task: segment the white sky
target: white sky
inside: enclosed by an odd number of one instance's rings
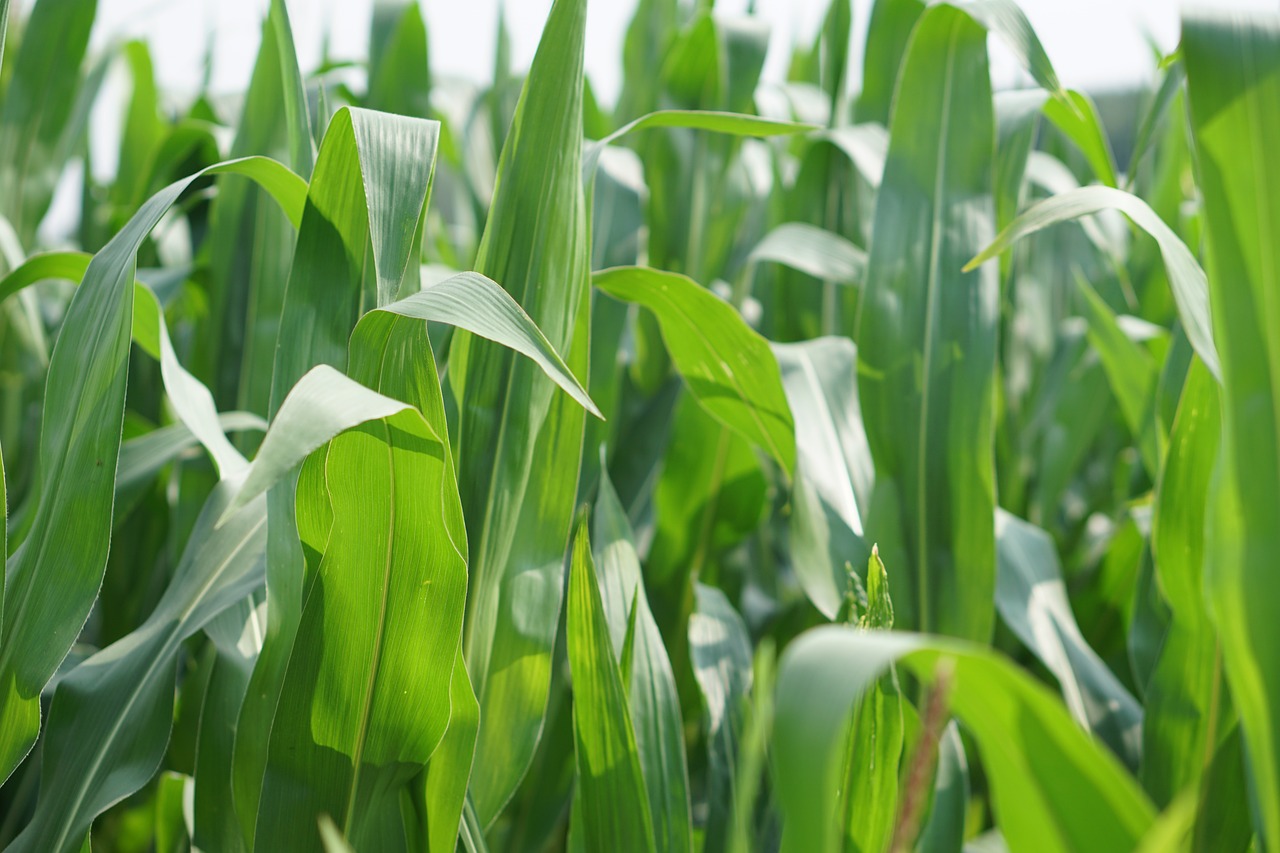
[[[99,0],[99,16],[94,37],[98,45],[121,35],[144,37],[151,45],[162,86],[170,91],[193,91],[200,79],[202,58],[211,33],[215,44],[214,80],[217,90],[243,89],[251,71],[267,0]],[[1151,40],[1166,52],[1177,43],[1180,1],[1174,0],[1019,0],[1066,85],[1073,88],[1116,87],[1150,78],[1153,66]],[[500,0],[421,0],[428,23],[432,66],[436,72],[482,80],[488,76],[493,56],[495,23]],[[366,51],[372,0],[287,0],[303,70],[316,65],[326,30],[336,56],[355,59]],[[587,70],[602,100],[612,100],[619,84],[620,41],[636,0],[591,0],[588,25]],[[766,75],[781,76],[789,43],[813,38],[827,0],[759,0],[758,9],[775,23]],[[551,0],[507,0],[507,9],[516,63],[524,67],[532,57]],[[1235,8],[1280,8],[1280,0],[1199,0],[1203,4]],[[855,0],[855,44],[862,45],[871,0]],[[716,7],[724,13],[743,12],[747,0],[720,0]],[[996,82],[1012,80],[1013,70],[996,55]]]

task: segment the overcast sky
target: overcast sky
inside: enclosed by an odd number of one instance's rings
[[[1019,0],[1067,87],[1093,89],[1131,84],[1150,78],[1153,66],[1151,42],[1166,52],[1177,43],[1179,0]],[[117,35],[139,36],[151,43],[161,84],[171,91],[193,90],[201,77],[201,60],[211,31],[215,39],[214,85],[222,91],[243,88],[251,70],[267,0],[100,0],[95,40],[100,44]],[[484,80],[491,68],[498,0],[421,0],[429,26],[431,62],[435,72]],[[303,69],[316,64],[324,34],[328,32],[336,56],[361,57],[367,48],[371,0],[287,0]],[[591,0],[588,24],[587,70],[601,98],[611,100],[619,84],[620,40],[636,0]],[[811,40],[828,0],[759,0],[758,9],[775,23],[766,74],[781,75],[788,46],[798,39]],[[552,0],[506,0],[516,62],[523,67],[530,59]],[[1278,8],[1280,0],[1200,0],[1216,7]],[[855,0],[855,44],[862,46],[870,1]],[[994,64],[997,83],[1009,81],[1014,73],[997,49]],[[719,0],[716,7],[726,14],[744,11],[747,0]]]

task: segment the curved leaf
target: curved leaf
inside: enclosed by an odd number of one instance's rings
[[[998,567],[996,603],[1003,621],[1058,679],[1067,708],[1078,722],[1094,731],[1131,768],[1136,768],[1142,751],[1143,709],[1089,645],[1082,634],[1072,612],[1053,540],[1042,530],[1000,509],[997,514],[997,539]]]
[[[819,227],[800,222],[791,222],[779,225],[766,234],[750,253],[747,260],[757,263],[763,261],[779,263],[822,280],[828,280],[846,284],[859,284],[863,280],[866,264],[866,253],[845,238]]]
[[[686,276],[642,267],[621,267],[596,273],[593,278],[594,285],[611,296],[650,309],[658,321],[671,358],[696,400],[719,422],[770,454],[790,477],[794,473],[796,456],[794,426],[776,361],[764,340],[748,327],[734,308]]]
[[[952,671],[950,705],[977,743],[991,788],[995,821],[1013,851],[1131,851],[1153,820],[1154,810],[1134,781],[1074,723],[1054,695],[1008,662],[976,645],[912,634],[857,631],[831,625],[809,631],[791,645],[780,662],[774,735],[776,783],[787,832],[801,850],[836,850],[833,791],[849,715],[854,701],[894,662],[925,681],[933,678],[941,666]]]
[[[1196,352],[1215,376],[1220,378],[1218,356],[1211,327],[1208,283],[1204,272],[1189,249],[1146,203],[1134,195],[1109,187],[1091,186],[1056,195],[1037,204],[1017,218],[964,267],[971,271],[1000,253],[1022,238],[1052,225],[1111,209],[1118,210],[1155,239],[1163,257],[1174,297],[1184,329]]]
[[[835,619],[844,599],[848,581],[844,564],[863,565],[869,556],[869,547],[862,539],[874,483],[874,470],[854,381],[858,351],[849,339],[829,337],[793,344],[773,344],[792,412],[796,418],[798,456],[790,528],[794,570],[811,601],[829,619]]]
[[[91,260],[68,308],[50,363],[38,460],[39,500],[29,531],[6,564],[7,590],[0,649],[0,777],[7,777],[31,748],[39,731],[39,694],[62,661],[89,613],[100,586],[109,546],[114,487],[121,438],[137,251],[156,224],[195,180],[208,174],[233,173],[251,177],[287,201],[298,180],[288,170],[264,158],[247,158],[214,165],[174,183],[152,197],[114,238]]]

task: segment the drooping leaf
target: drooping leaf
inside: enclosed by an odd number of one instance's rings
[[[773,457],[790,477],[794,472],[796,456],[794,426],[776,362],[765,341],[748,327],[734,308],[685,276],[639,267],[613,269],[598,273],[593,278],[594,285],[613,297],[646,307],[658,319],[669,354],[692,394],[711,416]]]
[[[823,229],[803,223],[785,223],[772,229],[752,250],[748,260],[755,262],[767,261],[782,264],[820,279],[853,285],[861,283],[866,268],[866,254],[848,240]]]
[[[67,311],[50,363],[39,452],[39,499],[26,536],[7,560],[5,612],[0,648],[0,775],[7,777],[33,745],[40,726],[39,693],[56,670],[88,616],[100,586],[109,545],[115,476],[118,462],[133,311],[136,254],[144,239],[185,190],[203,174],[234,173],[250,177],[287,194],[291,185],[261,159],[252,158],[219,164],[172,184],[151,198],[116,236],[91,261]]]
[[[798,455],[790,528],[795,570],[810,600],[829,618],[834,619],[844,597],[847,581],[844,564],[860,565],[866,562],[870,549],[862,539],[874,481],[874,471],[854,382],[857,354],[853,343],[844,338],[822,338],[797,344],[774,345],[791,409],[796,418]]]
[[[950,705],[977,743],[991,788],[994,819],[1012,851],[1091,851],[1132,849],[1154,818],[1154,810],[1140,789],[1115,760],[1089,738],[1048,690],[992,652],[971,644],[910,634],[857,631],[830,625],[810,631],[791,645],[780,663],[774,733],[775,776],[787,837],[797,850],[837,850],[833,798],[841,742],[853,702],[894,662],[920,679],[931,679],[941,665],[952,670]]]
[[[965,266],[972,270],[999,254],[1019,239],[1055,224],[1111,209],[1118,210],[1155,239],[1164,259],[1170,284],[1184,329],[1196,352],[1215,376],[1219,375],[1218,356],[1211,327],[1208,286],[1204,272],[1182,240],[1140,199],[1126,192],[1109,187],[1090,186],[1052,196],[1034,206],[1015,220]]]
[[[1072,612],[1054,544],[1046,532],[1000,509],[997,514],[997,539],[998,567],[996,603],[1003,621],[1058,679],[1066,706],[1080,724],[1091,729],[1131,768],[1136,768],[1141,751],[1143,716],[1141,707],[1085,640]]]

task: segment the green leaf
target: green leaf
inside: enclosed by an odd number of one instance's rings
[[[480,719],[479,709],[459,646],[455,660],[450,688],[450,719],[444,737],[428,765],[426,783],[426,799],[429,851],[433,853],[453,853],[457,847],[466,800],[467,787],[471,775]]]
[[[567,606],[567,647],[573,678],[574,702],[573,711],[583,840],[589,850],[656,850],[646,790],[626,696],[615,657],[590,548],[585,510],[578,521],[574,540]]]
[[[797,429],[797,470],[792,497],[793,509],[790,524],[793,567],[807,596],[828,619],[834,619],[843,600],[847,583],[844,563],[861,564],[869,554],[863,536],[874,483],[874,471],[857,395],[857,385],[851,379],[856,368],[857,352],[852,342],[844,338],[826,337],[800,343],[773,346]]]
[[[1206,543],[1205,589],[1222,646],[1224,666],[1244,733],[1256,803],[1253,811],[1263,844],[1274,845],[1280,838],[1280,684],[1272,675],[1280,666],[1280,626],[1267,604],[1276,588],[1275,562],[1280,547],[1280,414],[1280,341],[1273,332],[1280,320],[1280,261],[1275,254],[1275,228],[1280,219],[1280,178],[1270,154],[1280,143],[1280,116],[1273,107],[1280,95],[1280,18],[1273,14],[1234,17],[1207,15],[1185,18],[1182,43],[1187,72],[1189,104],[1203,201],[1213,322],[1222,357],[1222,456],[1211,486]]]
[[[875,122],[888,126],[891,106],[897,84],[899,72],[910,36],[926,5],[922,0],[873,0],[863,60],[862,89],[857,100],[856,117],[859,122]]]
[[[1118,210],[1154,238],[1161,252],[1184,330],[1196,352],[1215,376],[1219,376],[1218,356],[1211,327],[1209,292],[1205,274],[1191,252],[1178,236],[1138,197],[1110,187],[1091,186],[1056,195],[1037,204],[1017,218],[964,267],[970,271],[1000,254],[1020,239],[1052,225],[1111,209]]]
[[[748,258],[750,262],[758,263],[764,261],[781,264],[819,279],[854,285],[862,283],[865,275],[866,253],[847,239],[824,229],[798,221],[775,226],[752,250]]]
[[[210,320],[200,325],[201,345],[196,347],[195,373],[206,380],[223,407],[234,405],[265,416],[269,411],[272,365],[296,233],[305,205],[305,183],[290,225],[255,187],[221,180],[210,209],[210,231],[207,243]],[[230,150],[233,156],[263,155],[273,157],[309,180],[314,162],[305,99],[285,3],[274,0],[262,24],[260,46]]]
[[[78,849],[94,818],[114,803],[140,789],[159,768],[172,725],[177,656],[182,643],[224,609],[243,598],[262,583],[266,520],[263,500],[242,510],[221,526],[214,525],[234,491],[234,480],[217,488],[197,522],[174,579],[154,612],[138,630],[84,661],[60,681],[51,706],[43,750],[44,771],[37,806],[31,820],[10,849],[56,853]]]
[[[736,800],[736,768],[747,700],[752,688],[753,669],[750,639],[740,616],[719,589],[697,583],[695,587],[696,606],[689,620],[688,633],[692,666],[704,703],[705,734],[708,753],[708,812],[703,849],[709,853],[718,853],[726,848],[735,821],[746,818],[734,814]]]
[[[423,118],[429,117],[431,78],[429,68],[427,31],[419,4],[416,0],[380,0],[374,4],[369,56],[369,82],[364,105],[371,109]]]
[[[983,640],[990,636],[994,620],[994,405],[998,277],[993,267],[968,274],[959,271],[965,259],[990,239],[995,214],[992,196],[995,128],[986,50],[986,31],[963,12],[945,5],[927,9],[912,37],[895,101],[888,160],[878,196],[866,285],[857,326],[859,395],[878,477],[894,479],[900,492],[908,558],[890,578],[900,619],[908,626]]]
[[[120,445],[131,328],[134,311],[134,278],[138,248],[160,219],[194,181],[205,174],[232,173],[248,176],[286,194],[292,185],[277,166],[257,157],[214,165],[173,184],[153,196],[89,264],[69,306],[51,357],[45,396],[43,427],[38,455],[39,499],[28,533],[7,561],[5,611],[0,646],[0,776],[7,777],[32,747],[40,727],[39,694],[65,656],[87,618],[101,583],[110,541],[114,484]]]
[[[998,561],[996,604],[1003,621],[1058,679],[1066,706],[1078,722],[1091,730],[1131,768],[1137,768],[1142,745],[1143,719],[1142,708],[1086,641],[1073,615],[1054,542],[1044,531],[1000,509],[996,521]]]
[[[1154,810],[1139,788],[1114,759],[1088,738],[1049,691],[1005,660],[976,645],[912,634],[858,631],[830,625],[809,631],[791,645],[780,663],[774,733],[775,778],[788,842],[796,849],[826,851],[838,849],[833,817],[841,746],[852,705],[894,662],[922,680],[932,679],[940,666],[952,669],[950,706],[976,741],[991,788],[995,822],[1013,851],[1130,851],[1154,819]]]
[[[966,822],[970,798],[970,775],[964,746],[957,723],[953,719],[945,729],[940,740],[937,767],[934,782],[933,803],[919,839],[919,849],[924,853],[960,853],[965,848]]]
[[[484,722],[480,730],[471,793],[480,826],[489,826],[516,789],[532,760],[546,713],[554,649],[564,592],[564,564],[573,517],[585,421],[585,411],[535,368],[505,348],[465,333],[453,335],[449,353],[449,383],[459,409],[455,448],[473,558],[464,651]],[[500,283],[531,318],[578,378],[586,381],[589,352],[589,217],[582,180],[585,0],[555,0],[500,156],[493,199],[473,269]]]
[[[410,408],[375,393],[328,368],[316,368],[290,394],[255,461],[261,487],[254,498],[232,505],[245,492],[240,477],[228,479],[215,489],[194,528],[174,579],[153,613],[138,630],[85,661],[59,682],[50,716],[44,757],[69,754],[79,759],[57,762],[58,773],[46,774],[35,817],[20,839],[34,850],[74,848],[74,837],[107,807],[141,788],[159,767],[172,722],[175,663],[183,642],[262,584],[266,539],[264,490],[273,484],[262,477],[280,477],[290,469],[268,458],[331,437],[342,430]]]
[[[766,505],[767,483],[759,456],[747,442],[715,421],[687,395],[677,403],[662,464],[653,493],[655,520],[654,539],[645,562],[647,587],[665,627],[679,631],[690,580],[717,578],[720,559],[725,552],[749,537],[759,524]]]
[[[319,365],[306,373],[290,391],[273,419],[261,446],[224,515],[229,517],[264,493],[315,451],[340,433],[372,419],[387,418],[412,407],[407,403],[392,399],[351,380],[327,365]]]
[[[1152,532],[1152,545],[1161,592],[1171,611],[1171,620],[1150,682],[1146,685],[1142,772],[1143,784],[1158,804],[1168,807],[1179,793],[1202,782],[1206,750],[1220,735],[1210,727],[1223,716],[1214,701],[1224,693],[1219,649],[1204,593],[1206,502],[1221,443],[1221,407],[1218,388],[1201,361],[1195,360],[1190,370],[1182,393],[1159,483]]]
[[[434,361],[424,325],[372,314],[352,336],[350,374],[415,407],[340,433],[316,459],[323,461],[324,477],[298,482],[298,529],[309,556],[302,609],[271,732],[254,840],[255,849],[274,850],[294,846],[313,834],[315,814],[328,813],[354,846],[382,850],[403,834],[399,800],[440,744],[450,720],[452,675],[460,641],[466,589],[466,541]],[[326,539],[317,539],[302,519],[319,514],[332,520]]]
[[[621,657],[621,674],[627,687],[628,704],[647,793],[655,841],[662,850],[692,851],[693,843],[688,780],[680,705],[673,669],[645,592],[632,527],[603,467],[594,513],[595,555],[605,616],[615,650]],[[630,661],[622,652],[630,624]]]
[[[1095,104],[1087,95],[1074,91],[1068,91],[1063,98],[1049,100],[1044,107],[1045,116],[1081,150],[1097,178],[1109,187],[1118,187],[1114,156]]]
[[[632,133],[653,128],[677,128],[706,131],[738,137],[762,138],[802,133],[816,129],[814,125],[764,118],[748,114],[704,109],[670,109],[651,112],[629,122],[607,136],[590,144],[584,154],[584,174],[589,181],[593,176],[605,147]]]
[[[499,284],[478,273],[468,272],[454,276],[378,309],[403,316],[448,324],[504,346],[529,358],[554,382],[587,411],[599,418],[603,418],[598,408],[542,332],[514,299]]]
[[[274,420],[289,389],[316,365],[340,366],[346,363],[348,339],[363,309],[393,301],[405,287],[416,291],[418,265],[409,261],[418,247],[417,235],[430,188],[439,129],[438,123],[344,107],[335,114],[324,137],[308,191],[292,265],[283,298],[268,409]],[[235,800],[246,841],[252,840],[271,733],[285,671],[302,611],[303,555],[295,527],[294,478],[288,477],[275,486],[268,497],[269,529],[267,576],[268,622],[266,639],[239,717],[235,747]]]
[[[749,328],[734,308],[686,276],[642,267],[621,267],[594,274],[594,285],[611,296],[649,309],[657,319],[670,356],[695,399],[719,422],[776,459],[790,478],[794,473],[796,461],[794,426],[776,361],[763,338]]]
[[[1154,478],[1158,474],[1164,436],[1156,420],[1154,409],[1159,371],[1155,357],[1127,334],[1110,308],[1082,276],[1077,275],[1077,287],[1083,298],[1085,316],[1089,324],[1089,337],[1103,364],[1115,398],[1141,454],[1148,473]]]
[[[63,167],[78,145],[89,106],[78,96],[83,88],[92,93],[97,85],[81,71],[97,6],[96,0],[44,0],[33,4],[23,28],[0,110],[0,204],[0,212],[10,221],[24,245],[32,244],[37,228],[47,212]]]

